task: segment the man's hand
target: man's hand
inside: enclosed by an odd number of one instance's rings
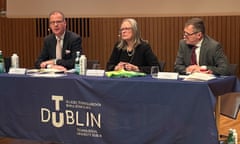
[[[212,74],[212,71],[207,69],[206,65],[205,67],[206,67],[203,71],[203,67],[202,67],[198,65],[191,65],[186,68],[186,73],[190,74],[196,72],[201,73]]]
[[[68,70],[66,68],[60,65],[52,65],[52,67],[50,68],[55,69],[66,72]]]
[[[41,69],[42,68],[46,68],[48,64],[49,65],[54,65],[54,60],[48,60],[43,62],[40,64]]]

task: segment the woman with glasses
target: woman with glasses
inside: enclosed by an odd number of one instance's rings
[[[203,20],[199,18],[193,18],[188,20],[185,24],[183,35],[183,39],[181,41],[180,39],[179,48],[174,67],[176,72],[178,72],[181,74],[189,74],[194,72],[211,73],[209,74],[220,75],[229,75],[228,66],[228,62],[221,45],[216,41],[207,35],[205,33],[205,28]]]
[[[115,70],[116,71],[124,69],[128,71],[144,72],[145,73],[149,74],[151,69],[151,66],[159,66],[158,60],[147,41],[143,40],[140,35],[140,32],[138,28],[136,20],[131,18],[129,18],[123,20],[120,27],[119,34],[120,40],[116,43],[114,47],[111,55],[107,64],[107,71],[111,71]]]
[[[82,41],[80,36],[70,31],[66,30],[66,21],[63,13],[59,11],[54,11],[49,14],[49,27],[52,33],[45,38],[42,51],[35,64],[36,69],[37,68],[50,68],[57,69],[65,71],[65,70],[74,68],[74,63],[77,51],[82,51],[81,43]]]

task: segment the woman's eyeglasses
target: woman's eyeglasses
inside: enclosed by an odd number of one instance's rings
[[[132,27],[126,27],[124,28],[120,28],[119,32],[120,30],[120,32],[124,31],[128,31],[132,29]]]

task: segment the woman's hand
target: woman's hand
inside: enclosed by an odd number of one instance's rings
[[[128,63],[127,62],[124,66],[125,70],[132,71],[139,71],[139,70],[138,66]]]
[[[114,70],[116,71],[120,70],[125,69],[125,65],[128,63],[125,62],[120,62],[115,66]]]

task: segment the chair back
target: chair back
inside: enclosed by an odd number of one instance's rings
[[[237,72],[238,64],[229,64],[229,69],[230,75],[237,75]]]
[[[5,71],[8,72],[10,67],[11,67],[11,57],[4,57],[4,61]]]
[[[238,114],[240,103],[240,93],[238,92],[231,92],[233,93],[228,93],[221,96],[219,97],[221,97],[221,101],[220,112],[221,114],[231,118],[234,119],[236,119]]]
[[[94,68],[94,64],[99,64],[99,60],[87,60],[87,69],[93,69]]]
[[[160,71],[161,72],[163,72],[165,67],[166,62],[164,61],[159,61]]]

